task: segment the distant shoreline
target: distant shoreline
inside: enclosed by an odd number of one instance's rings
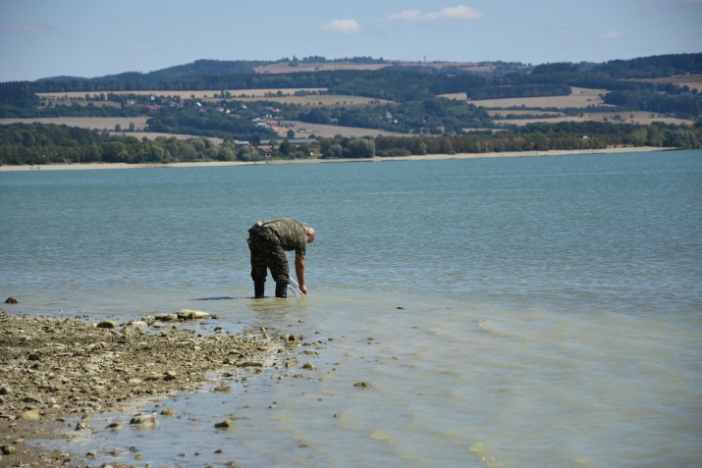
[[[412,156],[378,157],[363,159],[316,159],[276,160],[252,162],[234,161],[221,161],[182,163],[152,164],[100,163],[51,164],[45,165],[0,165],[0,172],[28,171],[41,170],[81,170],[114,169],[161,168],[202,167],[237,166],[276,164],[340,163],[351,162],[417,161],[424,160],[471,159],[510,157],[556,156],[586,154],[600,154],[642,152],[671,151],[677,148],[645,147],[618,147],[602,149],[576,150],[558,150],[514,152],[439,154]]]

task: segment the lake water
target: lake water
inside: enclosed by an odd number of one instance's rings
[[[114,170],[0,172],[0,297],[15,296],[21,303],[8,310],[33,314],[111,316],[124,320],[188,308],[222,315],[217,324],[233,331],[262,326],[303,335],[324,345],[299,362],[311,361],[319,370],[271,370],[234,386],[232,395],[209,392],[161,400],[183,417],[164,419],[151,432],[126,428],[118,434],[103,432],[60,448],[82,454],[92,450],[100,455],[95,463],[123,461],[138,466],[224,466],[228,460],[245,467],[294,466],[521,467],[702,466],[702,151],[425,161]],[[307,297],[253,300],[245,237],[255,220],[287,215],[317,228],[317,240],[307,248]],[[239,418],[231,431],[215,431],[213,423],[230,415]],[[130,447],[135,446],[144,459],[136,461]],[[268,278],[267,295],[274,293],[274,283]],[[362,380],[371,388],[353,387]]]

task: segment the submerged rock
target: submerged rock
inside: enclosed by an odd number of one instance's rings
[[[152,415],[138,415],[134,417],[130,420],[130,424],[135,425],[140,425],[155,424],[156,422],[156,418]]]
[[[5,302],[7,304],[18,304],[18,301],[13,297],[8,297]]]
[[[297,334],[286,334],[281,337],[289,343],[298,343],[304,340],[304,336]]]
[[[229,418],[228,418],[224,420],[216,423],[215,424],[214,426],[217,428],[229,428],[233,427],[233,421]]]

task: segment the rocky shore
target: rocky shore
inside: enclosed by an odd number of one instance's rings
[[[111,320],[91,321],[86,318],[13,316],[0,308],[0,467],[39,466],[86,466],[62,451],[46,453],[26,441],[33,439],[45,439],[57,436],[56,428],[66,429],[66,419],[82,418],[74,430],[90,428],[90,415],[101,412],[117,412],[135,398],[194,391],[216,372],[225,377],[236,379],[248,373],[261,373],[265,367],[297,366],[297,360],[287,352],[303,338],[298,335],[272,336],[265,328],[234,335],[213,324],[216,317],[203,312],[188,310],[121,323]],[[130,422],[134,424],[150,423],[137,415]],[[207,325],[208,331],[194,331],[199,324]]]

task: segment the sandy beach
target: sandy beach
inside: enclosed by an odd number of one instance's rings
[[[157,164],[96,163],[84,164],[82,163],[68,164],[0,166],[0,172],[39,170],[77,170],[155,168],[204,167],[279,164],[341,163],[354,162],[416,161],[427,160],[492,158],[515,157],[556,156],[584,154],[597,154],[666,151],[674,150],[676,148],[644,147],[615,147],[603,149],[577,150],[560,150],[517,152],[482,153],[437,154],[416,156],[386,157],[377,157],[365,159],[319,159],[315,158],[294,160],[275,160],[252,162],[232,161],[224,162],[220,161],[185,163]]]

